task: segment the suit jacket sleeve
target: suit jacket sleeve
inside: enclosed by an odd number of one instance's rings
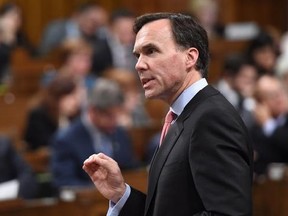
[[[144,215],[145,204],[146,196],[145,194],[131,187],[131,193],[127,201],[123,207],[119,215],[120,216],[135,215],[140,216]]]

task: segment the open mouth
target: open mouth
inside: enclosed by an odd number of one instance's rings
[[[145,86],[152,80],[154,79],[150,78],[143,78],[142,80],[141,78],[142,85]]]

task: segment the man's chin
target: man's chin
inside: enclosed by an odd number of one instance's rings
[[[157,95],[153,94],[153,92],[147,90],[146,92],[145,90],[145,98],[148,99],[157,99],[158,98]]]

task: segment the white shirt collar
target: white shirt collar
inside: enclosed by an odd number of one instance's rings
[[[191,85],[181,93],[175,101],[170,108],[170,110],[172,110],[178,116],[181,114],[185,107],[194,96],[201,90],[209,84],[205,78],[202,78]]]

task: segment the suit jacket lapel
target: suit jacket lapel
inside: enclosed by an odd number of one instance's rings
[[[163,166],[171,150],[176,142],[177,139],[181,133],[183,129],[183,125],[182,122],[177,122],[177,121],[172,125],[171,125],[169,130],[163,142],[154,155],[153,159],[152,160],[149,173],[149,177],[148,194],[146,202],[146,209],[145,213],[147,211],[153,196],[157,182]]]

